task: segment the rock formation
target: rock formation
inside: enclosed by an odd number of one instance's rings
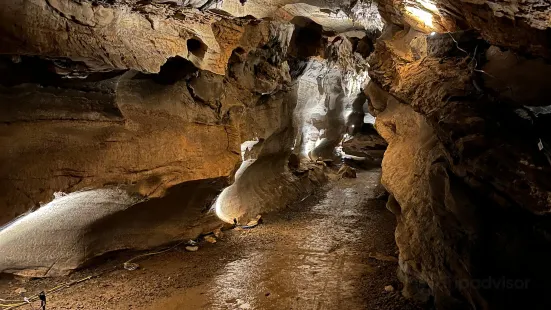
[[[366,159],[374,163],[380,163],[387,147],[387,143],[376,131],[372,124],[366,123],[361,125],[360,130],[353,136],[349,139],[346,139],[342,144],[342,150],[345,154]]]
[[[248,0],[243,6],[238,0],[13,0],[0,9],[0,226],[0,270],[34,276],[65,274],[93,257],[115,250],[152,248],[208,232],[226,222],[246,222],[260,213],[275,210],[304,196],[325,180],[323,162],[338,159],[339,151],[377,163],[383,155],[382,183],[390,194],[387,206],[397,217],[396,241],[400,251],[400,276],[405,297],[420,299],[441,309],[549,308],[550,244],[551,139],[546,124],[550,116],[548,82],[551,71],[551,4],[545,0],[519,1],[487,0],[345,0]],[[365,122],[365,105],[376,119],[374,127]]]
[[[549,41],[545,33],[549,31],[549,5],[542,2],[509,3],[501,1],[468,1],[458,5],[451,1],[379,2],[381,15],[389,22],[377,42],[370,60],[370,84],[366,89],[370,102],[370,110],[376,117],[376,128],[389,144],[383,160],[382,182],[391,194],[388,207],[397,217],[396,241],[400,249],[400,275],[405,286],[403,292],[406,296],[433,301],[438,309],[497,309],[530,307],[541,309],[548,307],[550,302],[543,292],[549,289],[548,279],[550,270],[545,263],[550,257],[548,224],[550,184],[547,180],[551,162],[547,160],[546,135],[544,128],[547,80],[537,78],[549,71]]]
[[[2,39],[0,92],[2,117],[0,184],[0,225],[6,225],[0,232],[0,270],[30,276],[53,276],[66,273],[98,255],[122,249],[147,249],[206,233],[227,222],[246,222],[260,213],[274,210],[303,197],[324,181],[323,167],[315,164],[290,169],[287,162],[291,154],[301,154],[308,139],[303,137],[304,118],[311,119],[315,113],[306,107],[306,94],[299,92],[304,76],[314,76],[321,82],[314,105],[331,105],[333,127],[324,116],[319,117],[318,130],[333,130],[329,146],[322,149],[329,156],[344,133],[342,111],[348,103],[349,88],[365,77],[366,59],[352,67],[358,43],[366,34],[350,32],[358,27],[352,22],[340,23],[338,30],[318,16],[319,24],[305,17],[274,20],[238,17],[219,11],[202,12],[207,1],[177,3],[114,1],[31,0],[11,2],[0,10]],[[268,15],[281,14],[282,4]],[[327,21],[335,20],[326,13]]]

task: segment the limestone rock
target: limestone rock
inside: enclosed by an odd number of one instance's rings
[[[461,1],[447,0],[435,1],[431,0],[425,1],[416,0],[412,1],[399,0],[399,1],[383,0],[378,2],[379,10],[383,19],[392,23],[411,26],[427,34],[432,32],[445,33],[468,29],[474,29],[480,32],[486,41],[496,45],[549,58],[550,54],[550,44],[545,33],[550,26],[549,16],[551,9],[547,1],[541,0],[518,2],[512,2],[497,0],[475,0]]]
[[[126,262],[123,264],[123,268],[129,271],[133,271],[139,269],[140,265],[136,263]]]
[[[253,35],[244,35],[249,22],[230,19],[219,15],[207,14],[200,14],[195,11],[185,11],[175,6],[131,3],[120,3],[110,6],[100,4],[94,5],[89,1],[53,0],[12,1],[0,10],[2,54],[18,54],[78,60],[92,71],[102,71],[132,69],[156,74],[167,60],[176,56],[187,59],[200,69],[223,75],[232,50],[236,48],[250,49],[264,43],[256,40],[266,38],[258,32]],[[267,27],[269,23],[262,23],[256,27]],[[42,29],[38,36],[32,29]],[[17,16],[24,16],[27,18],[14,18]]]
[[[386,141],[378,134],[371,124],[366,124],[366,126],[362,127],[362,131],[342,143],[342,149],[346,154],[355,156],[368,158],[372,161],[376,162],[380,162],[386,149],[387,145]]]
[[[467,53],[462,53],[447,40],[431,42],[419,32],[394,28],[387,31],[376,45],[374,54],[370,55],[371,81],[366,91],[370,97],[370,110],[377,116],[375,128],[388,143],[382,165],[382,183],[391,194],[386,207],[397,216],[396,241],[399,248],[399,275],[404,285],[403,295],[425,301],[433,297],[437,308],[445,309],[466,308],[519,308],[527,298],[539,306],[548,305],[550,301],[538,293],[549,289],[547,269],[544,262],[551,258],[547,251],[536,258],[529,253],[549,246],[548,232],[541,228],[548,223],[550,184],[543,179],[550,167],[544,152],[538,154],[537,137],[545,126],[538,120],[531,121],[515,111],[524,98],[507,94],[495,96],[491,89],[503,85],[492,80],[502,77],[512,85],[534,90],[525,100],[535,102],[547,95],[536,81],[532,84],[512,82],[516,79],[505,68],[513,68],[524,61],[521,57],[507,63],[503,54],[474,39],[474,46],[465,43],[458,46],[467,48]],[[522,291],[496,287],[485,290],[474,282],[494,278],[498,275],[511,279],[530,279],[531,289]],[[490,16],[482,35],[489,41],[512,47],[505,37],[509,35],[495,29],[497,19]],[[513,31],[524,31],[527,40],[535,40],[525,47],[536,55],[544,55],[537,45],[537,29],[530,33],[524,26]],[[491,77],[477,69],[486,60],[471,56],[476,50],[480,54],[491,53],[487,67],[499,75]],[[481,15],[484,10],[470,11],[475,4],[465,4],[458,11]],[[535,69],[535,61],[525,63],[536,73],[545,72],[546,66]],[[400,23],[410,23],[410,19],[399,17]],[[438,7],[445,8],[448,2],[441,2]],[[522,68],[517,73],[522,76]]]
[[[191,252],[195,252],[199,250],[199,247],[197,246],[186,246],[185,249],[186,251]]]
[[[292,90],[286,51],[294,28],[291,24],[272,21],[222,20],[218,17],[209,29],[214,29],[223,44],[223,59],[233,58],[223,65],[225,76],[215,75],[211,69],[202,70],[193,57],[175,57],[163,62],[157,74],[129,71],[96,72],[100,67],[90,67],[86,61],[50,59],[24,56],[14,63],[11,57],[0,58],[0,96],[5,102],[0,106],[3,130],[0,138],[2,151],[0,190],[2,195],[0,225],[8,223],[21,215],[25,215],[0,231],[0,271],[35,277],[63,275],[78,267],[91,258],[108,252],[126,249],[143,250],[162,246],[186,238],[192,239],[214,230],[221,222],[210,209],[215,198],[232,180],[241,161],[240,144],[255,139],[259,142],[258,153],[250,155],[259,161],[242,175],[256,186],[243,188],[255,192],[250,197],[254,203],[243,203],[243,211],[256,215],[262,211],[279,208],[321,184],[322,178],[310,173],[297,177],[288,171],[286,161],[295,140],[293,111],[298,99]],[[58,47],[72,49],[72,53],[98,53],[103,43],[99,40],[94,48],[86,46],[80,51],[71,46]],[[82,35],[89,41],[95,38],[97,27]],[[52,201],[56,192],[69,193]],[[153,62],[158,55],[153,53],[146,59]],[[105,57],[98,57],[110,65],[116,65]],[[138,56],[131,61],[144,65]],[[141,67],[141,72],[157,71]],[[202,48],[194,43],[189,47]],[[63,221],[55,220],[62,215]]]
[[[356,178],[356,170],[353,168],[345,164],[343,165],[342,165],[337,174],[343,178]]]
[[[491,46],[486,52],[487,61],[482,68],[487,74],[483,75],[484,82],[484,86],[488,88],[503,100],[519,106],[536,106],[547,105],[551,98],[547,90],[548,84],[546,81],[547,77],[551,75],[551,65],[547,64],[543,59],[529,59],[516,54],[511,51],[503,51],[496,46]]]
[[[217,239],[221,239],[224,235],[224,234],[221,229],[222,228],[219,228],[215,229],[213,233],[214,235]]]
[[[208,235],[203,238],[203,239],[209,243],[216,243],[217,241],[217,239],[215,237]]]
[[[17,288],[14,292],[15,293],[18,295],[20,295],[20,296],[26,293],[28,291],[24,288],[20,287],[21,288]]]

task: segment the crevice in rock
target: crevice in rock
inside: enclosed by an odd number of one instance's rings
[[[207,52],[208,48],[201,40],[194,38],[189,38],[186,43],[188,51],[190,54],[194,55],[197,59],[202,60]]]
[[[137,73],[132,79],[141,79],[150,78],[156,83],[164,85],[172,85],[181,80],[188,80],[198,72],[198,68],[190,61],[181,57],[177,56],[168,59],[165,64],[162,65],[159,74],[149,74]]]
[[[327,39],[323,37],[323,27],[306,17],[298,16],[292,19],[291,21],[295,26],[295,30],[291,39],[291,48],[289,52],[292,55],[298,58],[303,59],[313,56],[319,55],[323,55],[323,50],[327,43]]]

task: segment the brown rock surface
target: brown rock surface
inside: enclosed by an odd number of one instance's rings
[[[147,249],[215,230],[223,223],[213,215],[212,208],[225,223],[243,223],[263,212],[275,210],[307,195],[326,179],[323,166],[304,162],[319,159],[331,162],[346,131],[355,137],[343,143],[344,153],[378,159],[384,151],[382,183],[390,193],[386,207],[397,216],[396,241],[399,248],[399,275],[404,285],[402,294],[435,304],[438,309],[546,309],[550,307],[549,284],[551,189],[551,148],[549,96],[551,5],[545,0],[519,1],[487,0],[381,0],[377,1],[287,0],[212,1],[208,0],[13,0],[0,7],[0,155],[0,226],[30,211],[38,210],[0,229],[0,270],[31,276],[46,276],[66,273],[98,255],[122,249]],[[370,113],[376,117],[375,129],[386,142],[373,132],[357,133],[363,122],[367,95]],[[374,45],[382,23],[375,11],[375,3],[387,25]],[[371,82],[364,85],[368,69]]]
[[[66,58],[81,62],[92,71],[105,71],[119,69],[132,69],[144,72],[157,73],[161,67],[169,58],[178,56],[189,60],[198,68],[220,74],[225,74],[226,65],[233,49],[240,47],[246,50],[262,45],[259,40],[266,39],[268,22],[252,28],[267,27],[263,30],[246,31],[248,21],[230,20],[226,17],[210,14],[198,14],[196,10],[173,6],[149,4],[133,4],[134,6],[122,3],[115,5],[92,4],[86,1],[76,2],[69,0],[25,0],[8,2],[0,11],[1,54],[39,55],[43,57]]]
[[[410,25],[415,28],[426,33],[434,31],[442,33],[464,29],[475,29],[480,32],[484,39],[493,44],[549,58],[551,54],[547,31],[551,24],[549,17],[551,8],[547,0],[523,1],[524,2],[496,0],[427,0],[403,1],[382,0],[378,2],[381,15],[386,21],[401,25]]]
[[[25,11],[25,2],[14,2],[0,10],[0,30],[6,34],[1,52],[13,55],[0,58],[1,136],[0,193],[4,198],[0,203],[0,226],[30,211],[34,212],[9,224],[0,233],[0,270],[30,276],[52,276],[66,273],[94,257],[116,250],[152,248],[214,230],[222,222],[214,217],[214,212],[231,224],[236,217],[241,223],[263,212],[275,210],[303,197],[325,181],[324,170],[316,166],[289,170],[287,161],[295,146],[298,154],[306,140],[297,138],[302,124],[296,113],[306,103],[295,79],[305,72],[293,74],[288,63],[310,63],[313,56],[320,65],[312,74],[325,74],[327,82],[318,103],[331,105],[337,125],[331,136],[331,143],[341,140],[343,120],[338,116],[345,102],[346,81],[353,78],[366,65],[364,60],[353,73],[347,72],[355,56],[351,41],[344,35],[331,45],[331,62],[326,60],[324,46],[314,49],[317,55],[307,55],[292,52],[306,46],[298,34],[304,28],[286,22],[224,16],[217,13],[201,13],[185,7],[198,3],[178,6],[126,1],[105,2],[34,1],[25,19],[15,20],[10,16]],[[327,42],[328,38],[321,26],[313,24],[320,41]],[[222,194],[214,205],[214,196],[235,180]],[[155,208],[159,214],[147,216]],[[255,142],[250,150],[243,146]]]
[[[282,146],[291,147],[293,139],[287,136],[285,145],[277,136],[292,124],[293,101],[283,105],[282,99],[288,91],[285,86],[290,80],[284,52],[293,28],[276,22],[247,23],[237,20],[233,26],[227,23],[221,28],[233,27],[234,37],[244,37],[248,44],[259,44],[246,51],[242,61],[231,63],[229,73],[241,63],[245,63],[238,78],[216,75],[208,71],[197,69],[193,63],[183,58],[172,58],[164,64],[158,74],[145,74],[134,71],[102,73],[87,73],[79,78],[65,78],[50,70],[59,63],[24,56],[16,63],[9,59],[2,58],[3,79],[0,91],[2,118],[0,181],[1,209],[0,223],[4,224],[18,216],[49,202],[56,196],[64,201],[56,200],[28,216],[18,220],[0,232],[0,243],[3,250],[0,256],[0,270],[35,276],[49,276],[67,272],[97,255],[120,249],[148,249],[183,238],[193,238],[221,224],[209,211],[216,194],[230,182],[241,160],[240,144],[255,134],[279,147],[270,151],[277,153]],[[265,106],[256,104],[268,87],[273,95]],[[232,41],[226,39],[228,59],[232,53]],[[154,209],[160,213],[155,218],[146,214]],[[240,83],[240,78],[254,80],[252,84]],[[271,57],[280,57],[277,61],[268,62]],[[65,217],[65,221],[55,220],[61,216]],[[269,49],[263,46],[270,41]]]
[[[376,162],[382,160],[383,156],[387,146],[387,142],[380,136],[371,124],[364,124],[361,131],[356,134],[342,143],[342,149],[347,155],[351,155],[359,157],[364,157]]]
[[[529,304],[532,308],[543,309],[549,306],[549,299],[541,293],[548,289],[549,270],[544,262],[551,257],[550,252],[542,249],[549,246],[548,231],[542,228],[548,225],[548,215],[551,208],[548,198],[551,193],[551,184],[545,179],[550,168],[544,152],[539,152],[537,145],[539,138],[546,140],[542,118],[535,120],[518,111],[521,105],[545,105],[544,81],[521,81],[523,74],[533,77],[545,74],[548,69],[543,60],[528,60],[514,55],[514,51],[500,52],[475,37],[462,39],[465,33],[436,34],[427,36],[414,30],[403,30],[395,26],[386,28],[370,58],[370,76],[372,80],[366,91],[370,98],[370,110],[376,117],[376,129],[389,144],[383,160],[382,182],[392,195],[387,206],[397,217],[396,241],[400,250],[400,277],[405,285],[403,294],[428,301],[432,298],[438,309],[515,309]],[[479,10],[468,11],[476,4],[464,4],[456,10],[468,17],[455,19],[479,27],[483,38],[491,43],[536,55],[548,56],[536,38],[541,30],[527,28],[526,23],[535,27],[535,20],[524,20],[514,32],[495,28],[503,19],[493,15],[483,22],[469,13],[483,15],[486,1],[480,1]],[[526,35],[520,42],[528,42],[525,46],[516,45],[509,36],[519,31]],[[399,24],[412,23],[409,19],[401,17],[401,13],[393,16]],[[506,89],[508,85],[516,90],[512,95],[495,89]],[[437,8],[442,9],[448,3],[440,2]],[[530,75],[524,72],[532,67]]]

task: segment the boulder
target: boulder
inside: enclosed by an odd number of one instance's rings
[[[356,178],[356,170],[353,168],[345,164],[343,165],[342,165],[337,174],[342,178]]]
[[[371,124],[366,124],[362,128],[362,130],[350,138],[345,140],[342,144],[342,149],[345,154],[366,158],[373,162],[380,163],[382,159],[388,143],[380,136]]]

